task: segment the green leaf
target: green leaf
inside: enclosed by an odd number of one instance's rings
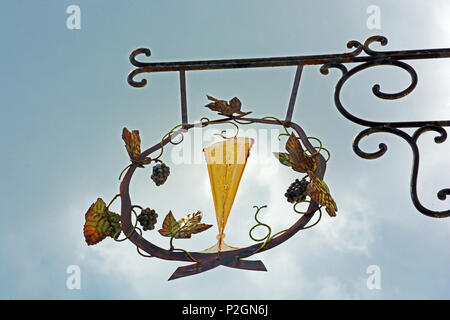
[[[286,153],[273,152],[274,156],[279,160],[281,164],[291,167],[292,165],[292,161],[291,163],[289,155],[290,154]]]
[[[89,245],[93,245],[103,240],[108,236],[113,238],[118,236],[121,231],[120,219],[122,218],[117,214],[108,210],[104,201],[99,197],[96,202],[92,204],[88,210],[85,215],[84,234],[86,243]]]
[[[175,219],[171,211],[166,215],[161,229],[157,231],[163,236],[172,237],[176,239],[185,238],[190,238],[192,234],[198,233],[208,229],[213,225],[204,224],[200,222],[202,218],[202,212],[200,211],[195,212],[188,215],[178,221]]]
[[[158,230],[159,233],[164,236],[169,237],[175,236],[178,231],[179,227],[178,223],[175,219],[171,211],[169,211],[169,212],[166,216],[163,222],[162,229]]]

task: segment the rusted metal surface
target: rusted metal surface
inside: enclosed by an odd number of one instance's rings
[[[402,138],[410,145],[413,155],[413,161],[410,184],[410,193],[412,201],[417,210],[423,214],[435,218],[442,218],[450,216],[450,210],[440,211],[435,211],[425,208],[420,201],[417,194],[417,181],[419,169],[419,161],[420,155],[417,140],[423,132],[433,131],[439,134],[435,138],[435,143],[441,143],[445,141],[447,137],[447,133],[445,129],[438,125],[430,124],[426,124],[415,130],[413,134],[411,135],[394,127],[388,126],[371,127],[360,132],[356,137],[353,144],[353,149],[356,154],[365,159],[376,159],[384,155],[387,150],[386,144],[380,143],[378,151],[370,153],[365,152],[360,149],[359,144],[363,138],[372,134],[381,132],[394,134]],[[447,195],[450,195],[450,188],[445,188],[436,193],[439,200],[445,200]]]
[[[184,70],[180,70],[180,86],[181,106],[182,123],[186,124],[188,123],[187,106],[186,87],[186,81],[185,72]]]
[[[315,55],[282,57],[242,59],[195,61],[163,62],[141,62],[135,58],[140,55],[151,56],[151,49],[144,48],[140,48],[133,51],[130,55],[130,62],[137,68],[130,73],[128,77],[128,82],[131,86],[138,87],[142,87],[147,84],[147,80],[143,79],[135,82],[134,77],[142,73],[160,72],[204,70],[252,68],[279,67],[305,65],[321,65],[332,62],[337,63],[350,63],[367,62],[380,59],[399,60],[430,59],[450,57],[450,48],[436,49],[403,50],[401,51],[378,51],[372,50],[369,46],[374,42],[378,42],[383,46],[387,44],[387,39],[380,36],[375,36],[367,39],[363,44],[355,40],[347,42],[347,49],[356,48],[352,52],[336,54]],[[364,56],[359,56],[363,52],[367,54]]]
[[[367,62],[358,65],[349,70],[342,63],[334,62],[330,62],[323,65],[320,69],[322,74],[327,75],[330,68],[337,68],[343,73],[336,85],[334,96],[334,101],[337,109],[344,117],[353,122],[369,128],[360,132],[354,140],[353,147],[354,152],[359,156],[366,159],[376,159],[382,156],[387,150],[386,144],[380,143],[378,151],[371,153],[364,152],[359,148],[359,144],[362,139],[372,134],[382,132],[394,134],[402,138],[410,145],[413,155],[410,185],[410,194],[413,204],[419,212],[430,217],[437,218],[450,217],[450,210],[438,211],[428,209],[423,206],[420,201],[417,192],[417,184],[420,154],[417,142],[420,135],[425,132],[433,131],[439,134],[435,139],[435,143],[441,143],[445,141],[447,137],[447,133],[444,127],[450,126],[450,120],[404,121],[391,122],[385,121],[374,121],[360,118],[349,112],[342,104],[340,97],[344,83],[360,71],[379,66],[388,65],[402,69],[409,73],[411,80],[410,84],[404,89],[398,92],[388,93],[382,92],[380,84],[375,84],[372,88],[373,94],[380,99],[391,100],[401,99],[411,93],[416,87],[418,80],[417,74],[413,67],[403,61],[393,60],[377,52],[368,49],[367,45],[362,47],[365,52],[378,59]],[[450,195],[450,188],[445,188],[437,192],[437,198],[440,200],[445,200],[447,195]],[[417,130],[410,134],[398,128],[414,128]],[[383,43],[387,43],[387,40],[376,38]]]
[[[298,89],[303,69],[303,65],[301,62],[297,67],[296,73],[295,75],[294,82],[288,107],[288,108],[285,120],[289,122],[291,121],[298,91]]]

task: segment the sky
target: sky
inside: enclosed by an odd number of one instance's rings
[[[325,215],[316,227],[300,232],[282,245],[253,257],[262,260],[269,272],[253,272],[221,267],[190,277],[167,282],[174,269],[186,263],[140,257],[131,241],[115,242],[109,238],[95,246],[86,246],[82,232],[86,210],[99,196],[108,201],[119,191],[118,173],[130,162],[121,137],[123,127],[140,130],[143,150],[159,142],[162,136],[181,121],[178,73],[145,74],[148,84],[144,89],[127,85],[127,75],[133,68],[128,59],[130,52],[139,47],[151,48],[153,54],[146,61],[172,61],[271,57],[348,52],[347,40],[363,40],[378,33],[390,39],[386,50],[450,47],[449,1],[308,1],[99,1],[0,1],[0,38],[3,44],[0,54],[0,141],[3,151],[0,160],[0,262],[0,299],[450,299],[450,220],[428,218],[416,210],[409,196],[412,152],[406,142],[397,137],[378,133],[361,142],[362,149],[373,152],[381,141],[389,146],[387,154],[376,160],[361,159],[351,150],[354,137],[364,128],[347,120],[334,108],[333,90],[341,74],[333,69],[327,77],[319,73],[319,66],[305,66],[293,118],[308,134],[319,138],[332,154],[324,177],[340,210],[335,218]],[[372,96],[371,87],[378,82],[387,93],[402,90],[410,83],[408,73],[392,67],[376,67],[358,74],[343,87],[342,100],[349,110],[364,119],[394,121],[450,119],[450,101],[447,85],[450,80],[450,59],[410,61],[420,78],[416,89],[405,98],[388,102]],[[267,205],[260,217],[276,232],[292,225],[298,218],[282,194],[298,174],[278,164],[270,152],[282,150],[283,144],[274,141],[270,127],[241,127],[240,135],[255,136],[257,141],[249,160],[226,228],[228,244],[241,247],[253,244],[247,233],[254,224],[254,205]],[[228,100],[237,95],[254,117],[285,116],[296,67],[187,72],[188,119],[193,122],[204,116],[211,118],[215,115],[204,108],[207,94]],[[159,215],[157,229],[170,209],[177,218],[202,209],[204,223],[215,224],[214,208],[205,163],[186,163],[179,160],[186,144],[201,158],[201,148],[219,137],[206,130],[201,145],[194,144],[194,133],[189,133],[182,145],[166,147],[163,159],[171,168],[171,175],[165,184],[157,188],[149,178],[152,166],[136,171],[129,189],[133,203],[156,209]],[[433,132],[420,136],[421,162],[419,177],[419,198],[426,207],[437,210],[448,210],[450,202],[436,199],[436,191],[449,187],[450,141],[435,145]],[[216,226],[190,240],[176,240],[176,245],[196,252],[215,244]],[[80,29],[67,29],[68,6],[77,4],[81,11]],[[69,266],[80,268],[80,289],[69,289],[67,283]],[[369,6],[379,7],[380,29],[370,29],[367,24]],[[149,240],[167,249],[169,242],[154,230],[143,235]],[[379,272],[380,287],[371,290],[366,284],[374,265]],[[111,210],[120,212],[120,201],[115,202]]]

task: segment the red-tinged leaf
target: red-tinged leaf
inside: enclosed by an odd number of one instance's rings
[[[179,224],[178,223],[175,219],[171,211],[169,211],[169,212],[166,216],[163,222],[162,228],[157,231],[162,235],[167,237],[171,237],[175,235],[179,228]]]
[[[85,240],[88,245],[92,245],[96,244],[104,239],[108,236],[115,237],[119,235],[121,231],[120,222],[120,217],[118,214],[111,212],[107,210],[105,202],[99,197],[96,202],[92,204],[86,213],[85,216],[84,232]]]

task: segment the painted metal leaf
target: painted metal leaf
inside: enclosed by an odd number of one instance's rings
[[[286,166],[292,167],[292,163],[289,157],[289,154],[287,153],[273,152],[274,156],[280,161],[280,163]]]
[[[195,212],[188,215],[178,221],[175,220],[171,211],[170,211],[164,219],[162,229],[158,230],[161,235],[168,237],[172,237],[176,239],[186,238],[190,238],[192,234],[198,233],[208,229],[213,225],[204,224],[200,222],[202,218],[202,212],[200,211]]]
[[[148,156],[143,159],[138,161],[138,157],[140,156],[141,152],[141,142],[138,130],[134,130],[131,132],[126,128],[124,128],[123,131],[122,135],[122,139],[124,140],[127,151],[132,162],[139,165],[139,167],[143,167],[143,165],[148,165],[151,161],[151,160]]]
[[[320,205],[325,206],[327,213],[331,216],[335,216],[338,209],[336,204],[330,193],[329,189],[325,182],[318,178],[312,171],[308,170],[308,174],[311,180],[307,187],[307,195],[314,201]]]
[[[120,234],[121,230],[120,221],[120,215],[114,213],[107,210],[105,202],[99,197],[96,202],[92,204],[86,213],[85,216],[84,232],[85,240],[88,245],[93,245],[103,240],[108,236],[112,237],[116,237]]]
[[[141,152],[141,142],[138,130],[133,130],[131,133],[127,128],[123,128],[122,139],[124,140],[126,149],[129,155],[130,159],[136,161],[139,156]]]
[[[162,229],[157,230],[159,233],[164,236],[169,237],[175,236],[179,229],[179,225],[175,218],[174,217],[171,211],[169,211],[164,220],[162,225]]]
[[[193,234],[199,233],[208,229],[213,226],[212,225],[204,224],[200,223],[202,218],[202,212],[200,211],[196,211],[198,212],[192,213],[183,218],[178,221],[180,225],[180,229],[178,233],[178,237],[181,238],[190,238],[192,233]]]
[[[315,171],[317,167],[316,163],[314,158],[306,156],[300,142],[297,138],[292,132],[286,143],[286,150],[288,150],[290,162],[291,160],[293,170],[298,172],[305,173],[309,170],[311,171]]]
[[[207,95],[208,100],[212,101],[214,101],[204,106],[206,107],[213,111],[216,111],[224,115],[231,116],[235,113],[242,115],[246,114],[245,113],[241,111],[241,108],[242,104],[240,100],[236,97],[235,97],[228,102],[227,101],[218,99],[211,96]]]

